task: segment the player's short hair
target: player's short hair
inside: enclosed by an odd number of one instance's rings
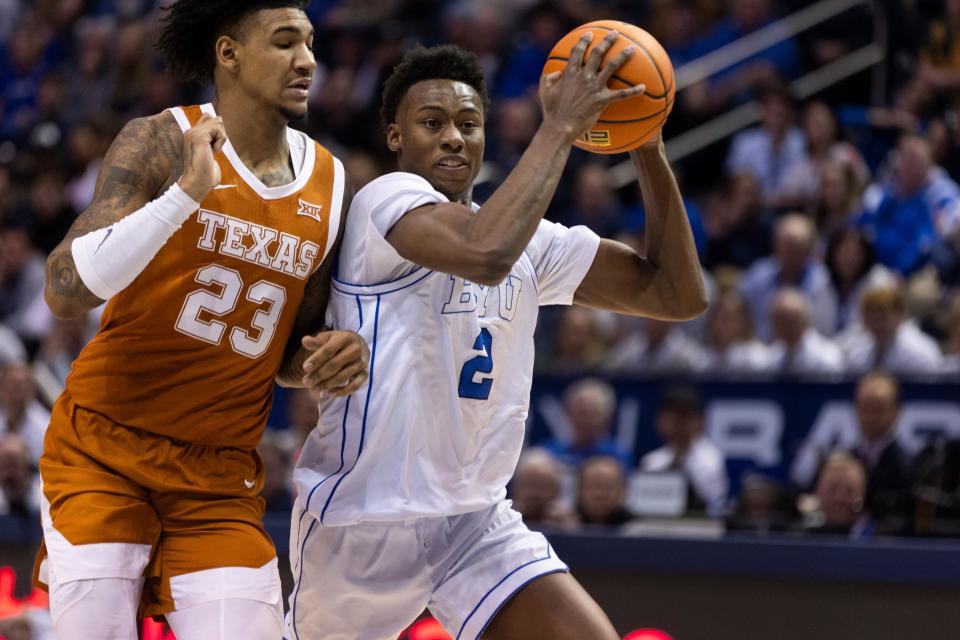
[[[262,9],[295,8],[304,11],[310,0],[178,0],[166,8],[162,22],[163,28],[156,46],[177,78],[181,80],[202,83],[212,80],[216,62],[214,47],[216,40],[223,34],[239,39],[244,35],[237,30],[249,14]]]
[[[441,45],[427,48],[419,46],[407,51],[384,84],[380,114],[385,125],[395,122],[397,110],[400,102],[410,87],[418,82],[436,79],[445,79],[463,82],[476,90],[482,102],[484,114],[489,110],[490,101],[482,69],[475,54],[454,45]]]

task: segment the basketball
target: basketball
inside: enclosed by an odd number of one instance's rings
[[[552,49],[543,70],[543,74],[561,71],[565,68],[571,51],[584,34],[592,31],[593,37],[584,54],[585,61],[593,48],[612,30],[616,30],[620,36],[603,58],[600,68],[628,46],[635,46],[635,53],[611,78],[608,85],[611,89],[621,89],[642,83],[647,87],[644,94],[610,104],[601,114],[596,124],[574,143],[577,147],[594,153],[611,154],[630,151],[653,139],[662,127],[673,106],[675,87],[673,67],[666,52],[657,40],[646,31],[628,23],[612,20],[601,20],[585,24],[569,32]]]

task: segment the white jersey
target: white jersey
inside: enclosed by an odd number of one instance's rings
[[[599,243],[598,236],[585,227],[567,228],[544,220],[507,278],[496,287],[486,287],[446,273],[431,271],[403,259],[384,238],[388,231],[405,213],[423,205],[448,201],[423,178],[409,173],[390,173],[372,182],[357,193],[350,208],[329,304],[328,321],[334,328],[358,331],[370,345],[370,378],[363,389],[346,398],[329,398],[321,401],[319,425],[308,437],[294,472],[299,503],[323,525],[344,525],[362,522],[388,522],[477,511],[503,500],[521,450],[528,408],[534,358],[534,333],[540,305],[569,304],[595,257]]]

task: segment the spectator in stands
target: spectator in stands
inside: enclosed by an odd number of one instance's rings
[[[669,375],[688,374],[702,370],[705,363],[705,351],[694,339],[672,322],[649,318],[644,320],[644,330],[633,333],[611,348],[610,354],[606,359],[605,368],[612,371],[639,373],[650,375]]]
[[[626,507],[626,479],[624,467],[617,458],[608,456],[595,456],[584,461],[580,469],[577,496],[577,511],[581,524],[589,525],[620,526],[632,521],[633,517]]]
[[[34,470],[35,464],[31,459],[31,454],[25,440],[17,434],[8,433],[0,436],[0,515],[18,515],[28,517],[35,517],[39,514],[41,498],[39,478]]]
[[[610,384],[597,378],[586,378],[573,383],[564,393],[564,405],[572,436],[569,441],[554,439],[545,444],[545,449],[570,468],[578,469],[586,459],[595,456],[609,456],[615,458],[626,468],[630,466],[630,455],[620,447],[611,435],[611,431],[616,403],[616,396]]]
[[[929,375],[938,373],[942,365],[942,354],[936,342],[922,331],[913,320],[906,316],[902,293],[895,284],[872,288],[863,294],[860,305],[863,328],[852,332],[843,338],[842,345],[844,349],[849,370],[860,374],[873,369],[881,369],[899,375]]]
[[[521,514],[526,524],[544,524],[567,525],[577,522],[573,514],[563,508],[560,502],[561,492],[561,471],[557,462],[549,452],[539,448],[533,448],[525,450],[519,460],[510,487],[510,494],[513,508]]]
[[[707,348],[703,370],[712,374],[756,374],[770,371],[773,366],[773,354],[768,346],[753,337],[748,307],[741,294],[733,288],[721,293],[711,306],[708,318],[708,329]]]
[[[944,348],[944,359],[943,368],[944,372],[956,376],[960,373],[960,295],[955,295],[951,305],[947,321],[948,330]]]
[[[65,199],[65,183],[61,175],[53,171],[44,171],[36,177],[30,189],[29,207],[23,213],[25,223],[29,225],[31,245],[45,254],[49,253],[64,237],[78,215]]]
[[[876,262],[873,250],[861,229],[854,227],[838,228],[830,235],[827,244],[825,261],[838,302],[837,331],[854,331],[861,325],[860,307],[863,295],[868,290],[880,287],[895,286],[898,278],[890,269]]]
[[[796,515],[789,493],[776,480],[757,474],[748,474],[742,482],[735,512],[727,518],[726,525],[728,531],[753,531],[757,532],[786,531],[790,529]]]
[[[266,511],[289,513],[293,505],[293,496],[290,483],[292,470],[291,465],[292,457],[288,441],[289,434],[271,429],[266,429],[256,450],[262,461],[264,468],[264,483],[260,490],[260,496],[264,499]]]
[[[865,229],[880,262],[902,275],[910,275],[926,264],[934,246],[957,233],[960,228],[960,189],[941,168],[933,166],[932,151],[928,142],[921,137],[908,135],[901,138],[892,157],[892,179],[887,183],[874,183],[865,193],[865,210],[858,223]]]
[[[577,168],[574,179],[572,208],[562,214],[559,221],[568,226],[585,225],[604,237],[615,237],[624,226],[624,213],[619,204],[612,186],[608,170],[605,165],[598,162],[589,162]]]
[[[43,440],[51,414],[37,401],[31,369],[27,364],[14,362],[5,366],[0,377],[0,436],[7,434],[17,434],[22,437],[29,451],[32,464],[37,464],[43,449]]]
[[[915,93],[920,106],[928,108],[936,106],[938,102],[947,101],[960,95],[960,0],[946,0],[943,4],[945,9],[942,15],[935,18],[928,24],[926,37],[920,53],[920,61],[910,85],[911,91]]]
[[[820,169],[817,190],[810,202],[809,213],[814,220],[821,239],[825,240],[838,231],[855,225],[863,209],[862,198],[864,183],[861,183],[853,167],[848,163],[829,160]]]
[[[754,327],[760,339],[769,340],[773,337],[770,322],[772,301],[778,290],[785,287],[797,289],[808,299],[812,326],[824,335],[830,336],[835,332],[837,309],[836,295],[830,283],[829,273],[815,253],[816,233],[811,220],[802,214],[789,214],[778,220],[773,237],[774,251],[772,256],[758,260],[745,272],[739,288],[750,309]]]
[[[728,490],[728,481],[723,453],[703,432],[703,410],[700,395],[695,389],[687,387],[673,387],[667,389],[662,395],[655,419],[655,429],[665,445],[641,457],[640,468],[644,471],[658,471],[675,470],[683,472],[688,484],[688,511],[699,512],[705,511],[709,515],[715,517],[721,516],[725,510]]]
[[[569,20],[553,2],[538,2],[522,19],[519,41],[508,55],[496,85],[496,94],[503,98],[512,98],[531,94],[535,92],[541,76],[544,62],[555,44],[559,41],[570,27]]]
[[[538,356],[536,367],[539,372],[558,374],[569,373],[578,373],[598,367],[603,361],[607,351],[607,347],[601,331],[597,317],[594,311],[582,307],[570,306],[560,312],[556,327],[553,332],[550,349],[542,357]]]
[[[704,113],[714,111],[733,101],[741,102],[750,97],[751,90],[772,82],[790,79],[796,75],[799,65],[799,56],[793,40],[788,38],[770,46],[721,71],[709,83],[703,82],[685,96],[688,109]],[[719,23],[696,44],[697,54],[703,55],[742,38],[775,21],[773,2],[769,0],[729,0],[729,17]]]
[[[29,333],[30,327],[26,326],[25,315],[30,305],[42,294],[45,278],[45,266],[44,259],[34,251],[30,243],[27,229],[21,226],[0,226],[0,320],[20,335]]]
[[[8,327],[0,322],[0,370],[3,370],[4,366],[13,362],[26,362],[27,358],[26,350],[20,338]]]
[[[791,289],[782,289],[776,294],[771,307],[771,323],[775,340],[771,350],[772,369],[786,376],[823,376],[838,375],[844,371],[843,353],[839,347],[810,325],[810,312],[807,299],[798,291]]]
[[[34,363],[34,367],[44,367],[49,374],[51,379],[56,381],[62,389],[65,385],[66,378],[70,371],[73,362],[92,336],[89,317],[85,315],[77,318],[67,319],[54,319],[52,329],[39,349]]]
[[[750,173],[739,173],[730,177],[723,192],[712,197],[706,209],[704,226],[707,238],[706,249],[703,259],[704,266],[710,269],[726,265],[743,269],[749,267],[755,260],[770,253],[770,216],[764,207],[761,189],[757,179]]]
[[[802,129],[806,151],[806,160],[792,165],[785,175],[782,186],[777,195],[775,204],[780,207],[795,208],[802,207],[817,195],[825,168],[832,163],[841,167],[849,168],[860,191],[867,183],[870,176],[863,158],[854,146],[837,138],[837,122],[829,106],[821,101],[815,101],[808,104],[804,109],[801,117]]]
[[[896,430],[900,409],[900,393],[898,381],[889,374],[876,372],[862,377],[858,383],[855,394],[855,407],[858,426],[859,441],[851,453],[862,462],[867,474],[866,504],[872,516],[882,524],[884,529],[902,532],[906,526],[906,519],[912,500],[909,492],[911,459],[909,455],[896,439]]]
[[[821,471],[815,490],[816,508],[806,524],[805,530],[811,533],[820,533],[851,536],[858,538],[870,535],[873,526],[868,512],[865,508],[866,489],[867,485],[865,469],[860,461],[844,452],[834,452],[827,459]]]
[[[759,181],[765,202],[777,206],[785,195],[793,195],[786,192],[788,177],[810,163],[803,134],[795,124],[795,106],[792,96],[784,86],[774,84],[765,88],[761,96],[762,117],[760,126],[740,132],[734,136],[726,163],[726,169],[730,174],[749,173]]]

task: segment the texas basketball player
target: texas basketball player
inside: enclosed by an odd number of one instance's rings
[[[207,638],[277,639],[281,634],[281,591],[274,547],[261,523],[263,468],[255,452],[271,405],[274,380],[348,395],[366,379],[367,348],[352,332],[319,332],[326,304],[331,260],[351,193],[341,163],[317,143],[286,125],[306,112],[307,91],[316,65],[311,51],[313,30],[303,10],[306,1],[178,0],[167,13],[159,46],[175,73],[186,79],[215,81],[216,96],[212,104],[172,108],[160,114],[131,121],[116,138],[102,166],[95,198],[48,260],[46,299],[57,316],[73,317],[108,300],[98,334],[80,355],[53,410],[42,459],[44,545],[37,566],[37,580],[49,586],[54,624],[59,638],[136,639],[136,615],[165,614],[179,640]]]

